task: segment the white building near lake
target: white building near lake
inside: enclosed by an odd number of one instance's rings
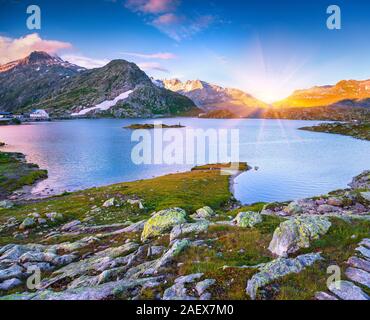
[[[48,114],[45,110],[41,109],[37,109],[39,110],[35,110],[30,114],[30,118],[33,120],[47,120],[49,119],[49,115]]]

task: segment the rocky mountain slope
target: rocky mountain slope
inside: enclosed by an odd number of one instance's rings
[[[36,52],[20,62],[15,67],[10,66],[2,66],[4,71],[0,73],[0,97],[2,102],[0,108],[13,111],[27,111],[37,108],[45,109],[53,116],[65,117],[70,115],[83,116],[149,117],[155,115],[174,115],[195,112],[199,111],[191,100],[184,96],[154,85],[148,76],[133,63],[122,60],[115,60],[103,67],[90,70],[86,70],[69,64],[58,58],[52,57],[45,53]]]
[[[42,99],[59,86],[62,81],[71,77],[85,70],[84,68],[74,65],[64,61],[58,57],[53,57],[44,52],[33,52],[27,57],[4,65],[0,65],[0,110],[11,111],[16,111],[28,105],[30,105]]]
[[[343,80],[332,86],[318,86],[305,90],[297,90],[289,97],[281,101],[274,103],[274,106],[287,108],[302,107],[316,107],[333,105],[337,106],[354,107],[370,107],[370,80],[361,81],[349,80]]]
[[[207,112],[215,110],[227,110],[240,117],[253,117],[261,114],[262,110],[269,107],[267,104],[240,90],[229,88],[225,88],[199,80],[190,81],[183,82],[177,79],[169,79],[171,80],[156,81],[157,85],[158,83],[169,90],[183,94],[193,100],[197,106]]]

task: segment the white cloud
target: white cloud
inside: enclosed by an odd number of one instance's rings
[[[102,67],[109,63],[111,61],[107,59],[95,59],[80,55],[68,54],[60,56],[62,59],[76,65],[89,69],[97,68]]]
[[[72,46],[70,43],[53,40],[45,40],[40,37],[37,33],[33,33],[19,38],[11,38],[0,36],[0,64],[6,63],[23,58],[27,56],[34,51],[42,51],[46,52],[50,54],[55,54],[61,50],[71,48]]]
[[[171,53],[161,53],[147,54],[131,52],[123,52],[122,54],[129,56],[146,59],[153,59],[168,60],[175,59],[176,57],[176,55]]]
[[[147,62],[143,63],[138,63],[139,68],[145,71],[150,70],[160,71],[162,72],[169,73],[169,70],[164,67],[158,63],[156,62]]]

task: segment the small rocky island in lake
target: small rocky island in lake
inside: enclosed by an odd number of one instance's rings
[[[162,125],[148,124],[134,124],[124,127],[124,129],[130,129],[134,130],[141,129],[153,129],[157,128],[168,129],[178,128],[182,128],[186,127],[181,125],[181,124],[172,125],[160,124]]]

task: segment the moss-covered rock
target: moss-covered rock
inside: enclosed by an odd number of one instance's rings
[[[237,226],[246,228],[247,227],[253,227],[259,223],[261,223],[263,220],[262,215],[259,213],[250,211],[248,212],[240,212],[234,220]]]
[[[198,209],[195,214],[191,216],[194,219],[208,219],[212,218],[215,214],[215,212],[210,207],[206,206],[205,207]]]
[[[154,213],[152,217],[145,223],[143,231],[141,237],[142,241],[161,235],[165,232],[169,231],[176,225],[186,222],[186,213],[183,209],[177,208],[171,208]]]
[[[269,250],[274,254],[280,256],[286,256],[297,251],[301,248],[308,248],[310,245],[310,241],[317,239],[328,231],[331,225],[330,221],[326,218],[318,216],[301,216],[299,217],[293,218],[281,223],[274,233],[273,238],[269,246]]]

